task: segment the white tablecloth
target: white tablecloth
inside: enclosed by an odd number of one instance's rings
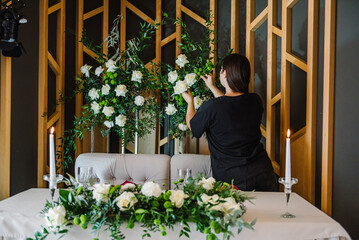
[[[248,209],[244,219],[250,222],[257,217],[257,224],[254,226],[255,230],[244,229],[239,235],[235,234],[235,239],[261,239],[270,240],[320,239],[333,238],[351,240],[348,234],[341,225],[328,216],[295,193],[291,197],[289,207],[290,212],[297,216],[295,219],[284,219],[279,216],[285,211],[285,198],[284,193],[276,192],[254,192],[249,194],[256,196],[252,204],[247,201],[246,205]],[[40,213],[44,206],[46,199],[50,198],[48,189],[31,189],[0,202],[0,239],[23,239],[26,237],[33,237],[36,230],[41,230],[41,225],[45,225],[43,217]],[[94,237],[89,228],[85,231],[75,225],[63,239],[69,240],[90,239]],[[142,229],[138,224],[134,229],[130,230],[123,228],[126,239],[135,240],[141,239]],[[177,228],[175,231],[167,230],[167,237],[163,237],[158,233],[151,233],[152,238],[158,240],[179,239]],[[191,225],[191,240],[205,240],[205,235],[195,230],[195,225]],[[100,239],[109,239],[107,231],[100,234]],[[52,236],[47,239],[58,239]],[[185,236],[180,239],[187,239]]]

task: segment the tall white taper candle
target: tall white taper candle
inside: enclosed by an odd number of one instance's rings
[[[54,133],[55,129],[53,126],[50,130],[49,139],[49,154],[50,172],[50,189],[52,186],[52,184],[56,183],[56,166],[55,155],[54,138]]]
[[[285,170],[285,181],[286,183],[290,183],[291,181],[291,158],[290,141],[290,130],[289,128],[287,132],[286,145],[286,153]]]

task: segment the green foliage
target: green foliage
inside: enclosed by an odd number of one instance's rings
[[[208,236],[207,239],[218,239],[218,234],[223,234],[224,239],[229,239],[233,235],[232,231],[236,228],[238,233],[244,228],[254,229],[255,220],[250,223],[245,222],[242,218],[246,211],[244,202],[252,199],[242,192],[234,189],[228,184],[213,180],[211,184],[211,188],[204,187],[203,182],[211,179],[199,178],[192,179],[191,176],[185,184],[181,181],[177,182],[174,190],[169,190],[163,191],[159,197],[144,195],[141,191],[142,186],[137,185],[133,188],[122,189],[123,185],[112,186],[106,195],[109,201],[99,201],[95,199],[94,194],[96,188],[87,188],[79,185],[71,176],[67,183],[72,186],[68,189],[59,189],[59,199],[52,204],[48,203],[43,211],[44,214],[51,208],[61,205],[66,209],[66,221],[64,225],[58,226],[42,227],[42,231],[35,233],[35,239],[45,239],[50,233],[64,235],[74,223],[84,229],[91,227],[96,238],[103,229],[108,229],[111,239],[125,239],[125,236],[121,230],[123,223],[129,229],[133,229],[136,223],[140,225],[143,229],[142,237],[150,237],[152,232],[160,232],[161,236],[166,236],[168,231],[173,230],[176,224],[180,223],[179,237],[183,236],[190,237],[191,228],[190,223],[194,224],[197,230]],[[120,209],[118,203],[118,197],[129,192],[134,194],[136,202],[132,207],[125,210]],[[178,191],[185,194],[184,200],[182,205],[178,207],[170,196]],[[209,201],[205,200],[206,195],[215,198],[217,195],[217,201]],[[226,207],[224,206],[232,201],[232,205]],[[177,190],[180,188],[184,190]]]
[[[148,41],[154,35],[156,28],[159,24],[152,25],[147,23],[141,24],[139,35],[127,42],[126,51],[120,52],[118,40],[118,27],[119,19],[116,19],[111,33],[107,39],[107,45],[115,49],[115,54],[111,55],[103,55],[103,44],[99,46],[94,44],[88,37],[85,30],[83,34],[81,41],[85,46],[91,50],[97,55],[96,60],[99,66],[94,66],[84,65],[81,70],[84,75],[76,77],[76,83],[77,87],[74,93],[80,93],[84,95],[85,104],[82,107],[82,113],[80,117],[74,117],[73,128],[67,130],[61,138],[62,142],[60,148],[62,150],[57,153],[58,159],[63,158],[63,167],[66,168],[73,162],[73,155],[76,150],[75,143],[76,139],[82,140],[85,133],[96,127],[100,129],[103,136],[111,132],[116,133],[117,136],[123,140],[125,144],[134,140],[135,132],[141,138],[155,128],[156,121],[160,116],[160,106],[153,97],[160,84],[157,78],[156,67],[151,62],[148,67],[142,60],[140,56],[141,52],[149,47]],[[145,100],[142,105],[135,101],[137,96],[142,96]],[[134,79],[133,75],[137,71],[142,76]],[[136,112],[139,112],[138,126],[136,128]],[[115,119],[120,115],[126,118],[120,121]],[[111,113],[105,114],[105,109],[111,109]]]
[[[212,30],[213,22],[209,16],[205,26],[206,28],[201,37],[199,42],[194,41],[189,32],[186,24],[180,19],[173,20],[166,17],[166,14],[164,18],[174,22],[176,25],[180,25],[182,30],[181,37],[181,41],[177,43],[182,52],[187,57],[188,63],[181,67],[177,63],[177,67],[175,68],[169,64],[162,63],[162,72],[158,77],[163,86],[162,97],[165,107],[172,103],[176,107],[177,112],[169,116],[170,126],[169,135],[172,135],[176,138],[181,138],[185,132],[179,128],[179,124],[186,125],[186,118],[187,104],[184,100],[181,94],[175,94],[175,85],[180,81],[185,81],[187,74],[195,74],[195,80],[194,84],[188,86],[192,94],[195,98],[195,106],[198,110],[204,101],[214,97],[212,93],[207,87],[201,77],[210,74],[214,74],[219,69],[220,65],[216,64],[216,65],[212,62],[221,62],[220,59],[214,59],[215,51],[212,46],[216,43],[214,39],[214,31]],[[177,71],[177,78],[174,82],[169,81],[169,72]],[[219,82],[217,77],[217,84],[219,87]]]

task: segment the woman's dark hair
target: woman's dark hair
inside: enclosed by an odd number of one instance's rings
[[[223,68],[221,69],[226,71],[227,81],[229,86],[233,91],[237,92],[241,92],[245,93],[248,92],[248,87],[250,79],[250,65],[248,60],[245,56],[238,54],[230,54],[223,59],[222,67]]]

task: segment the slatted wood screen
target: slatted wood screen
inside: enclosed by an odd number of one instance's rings
[[[121,15],[124,17],[121,21],[121,51],[125,50],[126,34],[126,11],[127,9],[131,11],[143,20],[149,23],[154,23],[156,20],[152,19],[144,13],[138,8],[126,0],[121,0]],[[162,29],[158,28],[156,32],[156,57],[152,60],[155,62],[161,62],[161,57],[162,47],[173,41],[179,42],[181,37],[181,27],[177,25],[175,32],[162,40]],[[197,14],[182,4],[182,0],[176,0],[176,18],[182,19],[182,13],[186,14],[201,24],[205,26],[205,20]],[[159,153],[161,146],[167,145],[169,150],[170,145],[171,137],[167,136],[161,139],[160,138],[160,129],[157,125],[156,132],[156,153]],[[156,19],[159,23],[162,19],[162,0],[156,0]],[[216,12],[217,0],[210,0],[210,10],[214,16],[214,20],[216,20]],[[180,54],[180,50],[176,44],[176,57]]]
[[[101,38],[103,42],[108,35],[109,19],[109,0],[102,0],[102,5],[99,7],[88,12],[84,12],[84,9],[86,2],[85,0],[77,0],[76,35],[77,39],[76,46],[76,75],[81,76],[82,74],[80,69],[84,64],[84,54],[85,54],[92,58],[96,58],[96,54],[86,47],[80,42],[84,28],[85,21],[98,15],[102,15],[102,27]],[[82,141],[76,140],[76,157],[83,152],[90,152],[90,137],[87,133]],[[76,117],[80,117],[82,113],[83,99],[83,94],[80,93],[76,95],[75,108],[75,113]],[[100,147],[100,151],[105,152],[105,149],[107,149],[107,143],[106,139],[101,137],[100,134],[96,134],[95,139],[96,145]],[[103,46],[103,53],[107,55],[108,49],[105,43]]]
[[[161,0],[156,0],[156,18],[157,19],[153,19],[143,12],[133,4],[126,0],[121,0],[121,7],[120,12],[122,17],[120,25],[120,50],[122,51],[126,50],[126,38],[127,34],[126,29],[126,13],[127,9],[135,14],[144,21],[148,23],[154,24],[155,20],[160,23],[162,19],[162,14],[161,10],[162,8],[162,4]],[[161,62],[161,47],[171,41],[171,36],[166,39],[167,42],[162,42],[161,40],[162,32],[162,28],[157,28],[155,38],[156,42],[155,51],[155,59],[152,59],[153,62],[157,63]],[[159,134],[159,127],[157,123],[155,134],[156,134],[155,152],[158,153],[158,141],[157,141]],[[135,148],[131,145],[127,145],[126,147],[130,152],[134,153]],[[145,67],[150,67],[150,61]]]
[[[58,137],[62,135],[64,131],[64,118],[65,114],[64,103],[59,103],[56,107],[55,112],[50,116],[43,116],[44,113],[48,113],[48,66],[56,77],[56,95],[60,92],[64,94],[65,84],[65,13],[66,9],[65,6],[66,0],[60,0],[52,6],[49,6],[49,0],[40,0],[39,35],[39,76],[38,107],[38,178],[37,182],[39,187],[45,187],[46,183],[43,179],[43,175],[49,172],[47,163],[48,135],[48,130],[53,126],[55,126],[57,139],[56,141],[56,145],[60,145],[61,143]],[[49,16],[53,14],[57,14],[56,37],[56,60],[48,50]]]
[[[317,89],[317,65],[318,25],[318,1],[312,0],[308,0],[307,58],[307,62],[295,55],[292,51],[291,41],[292,17],[292,9],[300,0],[271,0],[262,12],[255,18],[255,7],[256,1],[247,1],[246,33],[246,55],[250,62],[251,66],[254,66],[255,50],[255,42],[254,35],[256,30],[267,20],[267,27],[268,31],[267,42],[267,65],[266,120],[266,126],[261,126],[262,134],[266,139],[266,149],[271,159],[276,173],[282,177],[284,174],[285,140],[286,130],[290,128],[290,81],[291,83],[290,65],[292,64],[307,73],[306,100],[306,115],[305,126],[292,134],[292,168],[293,176],[301,179],[296,187],[295,185],[295,190],[311,202],[314,203],[315,189],[316,133]],[[275,160],[275,144],[276,120],[276,106],[280,103],[280,165]],[[276,89],[276,83],[277,75],[276,74],[278,56],[281,59],[281,89]],[[282,27],[277,26],[277,7],[278,1],[282,1]],[[277,55],[277,38],[281,38],[281,57]],[[252,67],[250,90],[254,91],[254,70]]]

